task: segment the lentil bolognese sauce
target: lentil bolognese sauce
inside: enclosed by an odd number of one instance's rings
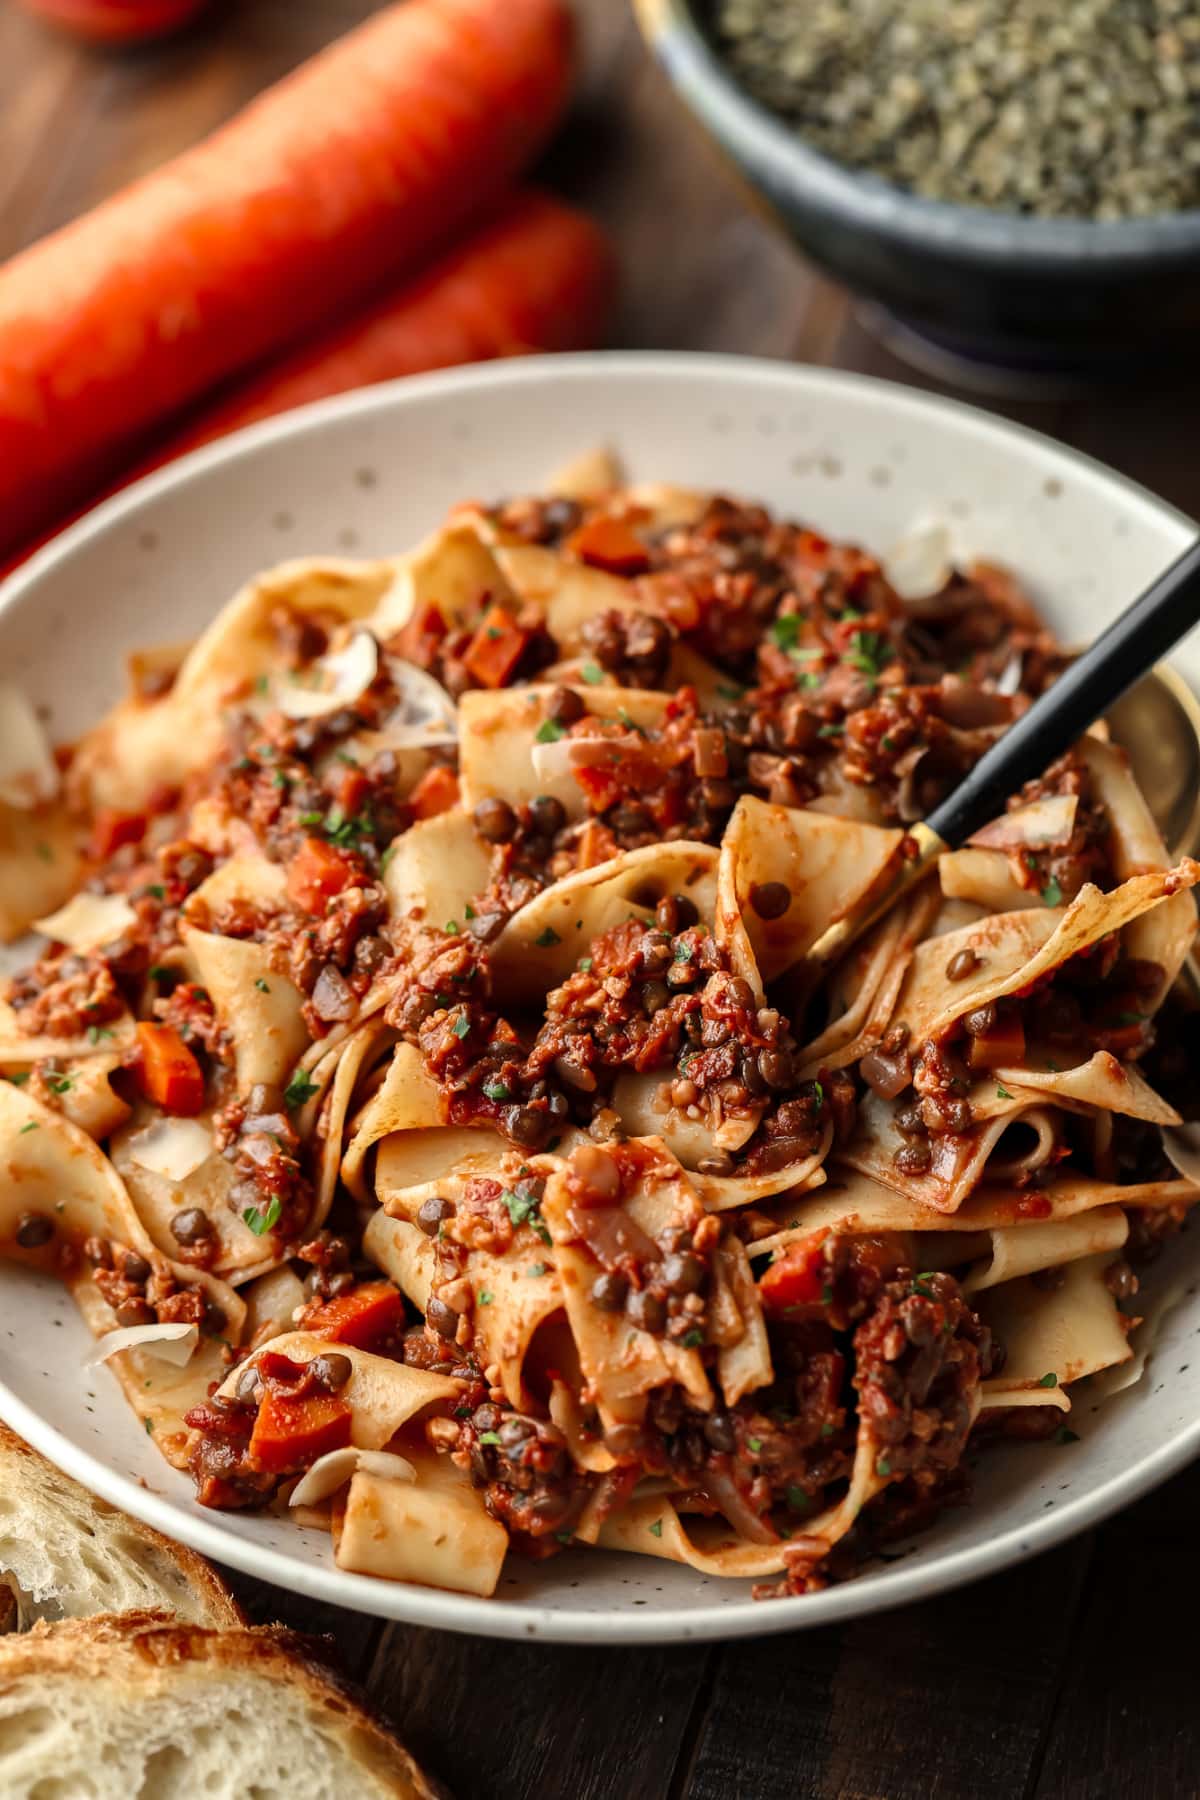
[[[180,662],[161,665],[75,750],[38,800],[54,830],[54,857],[13,871],[45,948],[9,983],[0,1014],[0,1127],[14,1178],[0,1203],[0,1248],[65,1280],[147,1430],[210,1507],[282,1506],[331,1532],[341,1567],[490,1594],[510,1545],[537,1559],[580,1544],[657,1556],[797,1595],[850,1571],[873,1545],[965,1497],[968,1443],[1063,1432],[1075,1383],[1130,1359],[1139,1262],[1179,1230],[1200,1190],[1183,1123],[1200,1112],[1188,1048],[1196,1027],[1177,981],[1195,931],[1194,862],[1172,868],[1125,760],[1098,728],[887,917],[834,970],[810,970],[805,952],[904,849],[905,835],[1059,672],[1064,658],[1011,577],[998,568],[907,570],[731,498],[619,485],[615,469],[592,489],[457,509],[433,539],[390,562],[291,564],[252,583]]]

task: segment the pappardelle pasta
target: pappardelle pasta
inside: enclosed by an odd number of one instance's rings
[[[793,1595],[821,1586],[964,1493],[967,1444],[1061,1432],[1078,1382],[1132,1362],[1139,1261],[1179,1230],[1200,1190],[1193,1011],[1181,980],[1196,928],[1197,862],[1172,866],[1144,798],[1101,723],[829,970],[805,960],[816,939],[905,852],[905,835],[1064,666],[1060,651],[1011,577],[997,567],[950,568],[935,537],[884,560],[721,496],[625,485],[599,455],[566,472],[546,497],[459,507],[429,540],[394,560],[291,563],[255,579],[190,647],[135,656],[130,697],[56,763],[12,692],[0,723],[0,932],[42,934],[0,1001],[0,1251],[65,1281],[135,1413],[207,1507],[275,1509],[331,1534],[340,1567],[490,1595],[510,1546],[538,1559],[572,1544],[635,1551]]]

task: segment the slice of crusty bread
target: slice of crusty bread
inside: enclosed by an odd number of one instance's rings
[[[50,1794],[80,1800],[290,1800],[437,1800],[438,1790],[323,1662],[313,1641],[277,1627],[211,1632],[149,1613],[45,1625],[0,1640],[0,1793],[8,1800],[38,1800]]]
[[[240,1609],[213,1569],[198,1555],[117,1511],[54,1467],[0,1423],[0,1585],[10,1588],[16,1600],[16,1617],[0,1602],[0,1625],[28,1626],[39,1618],[58,1619],[149,1608],[162,1609],[189,1623],[228,1628],[243,1622]]]

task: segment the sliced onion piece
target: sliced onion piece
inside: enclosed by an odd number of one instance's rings
[[[410,742],[430,746],[458,741],[457,711],[453,699],[437,680],[425,670],[404,659],[388,657],[386,667],[399,696],[398,704],[384,722],[382,729],[391,741],[403,748]]]
[[[301,1479],[289,1497],[289,1507],[312,1506],[326,1499],[349,1481],[358,1470],[383,1478],[412,1481],[417,1477],[412,1464],[402,1456],[391,1452],[366,1450],[348,1446],[325,1453],[314,1462]]]
[[[367,630],[357,630],[345,645],[318,660],[300,677],[286,676],[275,683],[272,701],[285,716],[295,719],[319,717],[354,703],[371,686],[379,670],[379,653],[375,638]]]
[[[84,951],[114,942],[138,924],[137,917],[129,903],[122,895],[85,892],[76,894],[53,914],[34,921],[34,929],[76,951]]]
[[[1020,691],[1024,657],[1020,652],[1014,652],[993,684],[995,692],[1008,697],[1015,695]]]
[[[97,1366],[120,1352],[132,1349],[143,1349],[158,1359],[178,1367],[184,1367],[192,1356],[199,1339],[199,1328],[193,1323],[152,1323],[146,1325],[121,1328],[108,1332],[97,1341],[85,1362],[85,1368]]]
[[[949,533],[943,525],[932,525],[909,533],[889,549],[881,561],[882,572],[894,591],[904,600],[924,599],[941,592],[953,574]]]
[[[194,1119],[166,1117],[157,1120],[130,1140],[128,1150],[131,1161],[152,1173],[176,1181],[183,1181],[206,1161],[215,1149],[210,1131]]]
[[[48,738],[29,701],[19,689],[8,683],[0,683],[0,801],[27,811],[54,798],[60,789],[60,774]]]
[[[1067,843],[1074,829],[1078,798],[1075,794],[1044,796],[1028,805],[1002,815],[991,821],[968,839],[969,844],[979,847],[1007,851],[1056,847]]]
[[[1193,1124],[1186,1124],[1177,1128],[1164,1128],[1161,1133],[1164,1151],[1176,1171],[1184,1180],[1200,1186],[1200,1127]]]

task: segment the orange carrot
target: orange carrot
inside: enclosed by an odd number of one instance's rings
[[[460,798],[459,780],[454,771],[442,765],[435,765],[427,770],[416,783],[409,797],[409,802],[416,820],[426,820],[450,810],[459,804]]]
[[[416,278],[339,328],[276,363],[204,412],[135,471],[139,475],[232,431],[312,401],[404,375],[524,353],[589,348],[602,339],[616,289],[614,261],[604,234],[590,219],[546,195],[527,190],[511,198],[491,222]]]
[[[388,1282],[371,1282],[327,1301],[311,1303],[303,1316],[302,1328],[331,1343],[346,1343],[359,1348],[370,1349],[403,1324],[405,1315],[403,1299],[399,1291]]]
[[[522,353],[587,348],[601,342],[615,293],[615,265],[606,237],[591,220],[550,197],[529,191],[510,198],[491,222],[416,278],[340,327],[260,372],[193,416],[191,421],[106,491],[112,492],[183,454],[232,431],[314,400],[404,375]],[[70,516],[25,545],[0,568],[1,577],[70,521]],[[445,632],[444,616],[432,607],[422,615],[422,628],[436,636]],[[415,636],[410,650],[420,662]]]
[[[463,664],[481,685],[497,689],[506,684],[530,641],[531,633],[517,625],[509,612],[497,603],[489,607],[463,655]]]
[[[353,1413],[349,1403],[332,1394],[311,1394],[299,1399],[268,1393],[263,1396],[248,1447],[249,1460],[255,1469],[269,1473],[280,1473],[305,1467],[330,1450],[342,1448],[350,1443]]]
[[[354,866],[337,848],[320,839],[306,836],[288,867],[287,890],[290,898],[306,911],[318,917],[323,916],[329,899],[344,890],[354,877]]]
[[[448,238],[497,194],[542,143],[561,112],[570,80],[570,22],[564,0],[411,0],[388,8],[267,93],[221,131],[13,260],[0,274],[0,543],[17,543],[113,468],[121,445],[231,374],[310,331]]]
[[[204,1077],[195,1057],[174,1028],[143,1020],[136,1027],[141,1059],[137,1071],[138,1084],[145,1097],[171,1114],[191,1116],[202,1110],[205,1098]]]

